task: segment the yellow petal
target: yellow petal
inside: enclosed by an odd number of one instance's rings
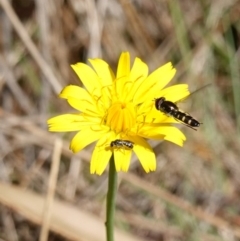
[[[119,149],[114,150],[114,159],[115,163],[116,171],[122,171],[127,172],[129,168],[131,157],[132,150],[128,150],[123,148],[119,148]]]
[[[137,58],[135,58],[132,69],[131,70],[130,75],[129,77],[130,81],[134,81],[138,80],[139,77],[144,78],[146,78],[148,75],[148,67],[141,59]]]
[[[179,85],[174,85],[163,89],[153,97],[156,98],[165,97],[166,99],[166,100],[174,102],[174,103],[182,100],[186,98],[190,93],[187,84],[177,84]]]
[[[97,173],[95,174],[101,175],[103,173],[107,166],[112,155],[112,152],[109,150],[99,149],[95,148],[92,155],[90,166],[90,173],[92,174]]]
[[[114,95],[116,95],[116,99],[117,99],[120,101],[124,101],[127,96],[129,87],[130,84],[131,86],[131,82],[129,81],[130,67],[130,56],[128,52],[123,52],[120,57],[117,70],[117,74],[116,79],[114,83],[115,84]]]
[[[100,59],[89,59],[89,61],[93,67],[99,77],[99,79],[101,83],[102,86],[108,86],[112,84],[115,79],[115,77],[111,69],[108,64],[104,61]]]
[[[156,169],[156,158],[154,153],[151,147],[143,138],[139,137],[135,136],[137,137],[132,137],[131,140],[133,140],[135,144],[133,149],[137,156],[144,169],[147,173],[150,171],[155,171]]]
[[[154,125],[150,126],[144,125],[146,126],[142,127],[138,134],[146,138],[155,139],[162,139],[167,140],[176,144],[180,146],[183,146],[183,144],[186,139],[185,135],[177,128],[175,126],[167,125],[159,125],[161,126]]]
[[[109,146],[114,135],[113,132],[110,132],[105,135],[98,141],[96,146],[93,152],[90,165],[90,173],[92,174],[97,173],[95,174],[101,175],[106,168],[112,154],[112,152],[110,148],[107,148],[106,144]]]
[[[70,106],[71,106],[75,109],[80,111],[86,114],[96,116],[100,116],[102,113],[100,109],[98,108],[97,107],[94,103],[83,100],[81,100],[74,98],[69,97],[67,100]]]
[[[108,108],[111,102],[111,94],[113,81],[115,80],[115,77],[111,69],[108,64],[104,61],[100,59],[89,59],[89,61],[92,65],[98,76],[102,87],[101,86],[100,93],[100,98],[95,98],[97,104],[103,104],[106,110]]]
[[[59,95],[59,97],[66,99],[70,98],[74,98],[80,100],[84,100],[89,102],[93,102],[93,100],[90,94],[84,89],[78,86],[73,85],[69,85],[64,88]]]
[[[49,119],[47,122],[49,126],[49,131],[59,132],[78,131],[85,127],[90,125],[91,122],[90,122],[84,118],[84,117],[79,114],[63,114]]]
[[[131,84],[131,88],[128,90],[126,90],[128,94],[127,95],[126,101],[132,101],[133,99],[133,97],[136,92],[141,84],[148,75],[148,66],[138,58],[135,58],[135,60],[132,68],[130,73],[129,80]]]
[[[83,63],[78,63],[76,64],[71,66],[82,82],[88,91],[90,93],[93,95],[100,96],[101,90],[101,85],[100,80],[96,73],[92,68],[87,65]]]
[[[165,114],[159,111],[151,110],[153,111],[149,112],[145,119],[145,123],[150,124],[158,124],[156,123],[164,124],[168,124],[166,123],[171,124],[178,123],[180,122],[171,116],[168,116]],[[155,113],[157,114],[152,114]]]
[[[155,123],[179,123],[172,117],[168,116],[162,112],[156,109],[155,106],[151,106],[153,107],[146,109],[148,110],[147,114],[145,111],[144,113],[144,108],[142,108],[138,111],[141,113],[142,111],[142,117],[144,116],[144,118],[142,118],[142,121],[146,122],[144,123],[150,123],[148,124]],[[141,121],[141,119],[140,119],[137,121]],[[150,108],[150,112],[149,110]]]
[[[99,126],[100,131],[99,129],[98,131],[91,128],[87,128],[82,130],[75,135],[72,140],[70,145],[70,149],[75,153],[79,151],[91,143],[94,142],[99,139],[106,133],[108,132],[108,128],[105,128],[101,126]]]
[[[98,115],[102,112],[99,112],[99,108],[97,108],[96,102],[88,92],[84,89],[78,86],[72,85],[68,85],[70,86],[66,86],[61,92],[59,96],[62,98],[67,99],[68,103],[74,108],[82,112],[84,112],[88,114],[93,113],[94,113],[94,115],[98,114]]]
[[[120,57],[118,64],[117,73],[116,79],[119,79],[125,76],[129,76],[130,72],[130,56],[129,52],[123,52]]]
[[[159,68],[149,75],[143,82],[138,89],[138,90],[134,96],[134,103],[141,103],[147,100],[149,100],[154,96],[163,88],[166,86],[176,73],[176,69],[173,68],[171,63],[168,63],[163,66]]]
[[[121,101],[125,101],[125,99],[128,93],[126,90],[127,86],[132,83],[128,82],[129,79],[128,76],[124,76],[120,78],[115,80],[115,89],[117,97],[118,100]]]

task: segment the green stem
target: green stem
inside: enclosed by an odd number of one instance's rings
[[[115,167],[114,157],[113,154],[110,160],[109,174],[108,185],[107,201],[106,206],[106,221],[105,225],[106,227],[106,231],[107,241],[114,241],[114,222],[115,206],[115,202],[117,190],[117,173]]]

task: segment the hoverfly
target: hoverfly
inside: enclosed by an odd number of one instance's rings
[[[176,104],[170,101],[167,101],[165,97],[162,97],[155,99],[155,108],[160,111],[169,116],[171,116],[180,122],[193,129],[196,130],[195,128],[200,126],[201,123],[195,119],[190,115],[180,110],[179,109]]]
[[[134,143],[128,140],[125,140],[117,139],[115,140],[110,143],[110,147],[113,148],[118,148],[129,149],[133,149],[134,145]]]

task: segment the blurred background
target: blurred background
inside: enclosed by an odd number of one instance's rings
[[[116,206],[116,240],[183,241],[195,241],[240,240],[240,66],[240,1],[232,0],[199,0],[195,1],[185,0],[14,0],[0,0],[0,171],[0,240],[16,241],[20,240],[27,241],[39,240],[39,236],[43,235],[42,222],[50,235],[40,239],[53,241],[72,240],[104,240],[105,200],[107,188],[107,172],[100,176],[89,175],[89,162],[94,144],[74,156],[68,149],[70,140],[74,133],[48,133],[46,121],[49,117],[72,112],[72,108],[63,100],[58,98],[58,94],[65,85],[72,84],[81,84],[69,65],[78,62],[87,62],[87,58],[103,58],[115,71],[119,56],[122,51],[130,51],[132,62],[136,56],[148,64],[151,71],[170,61],[177,69],[177,74],[171,84],[188,83],[191,91],[199,90],[184,102],[184,109],[203,123],[197,131],[180,125],[187,138],[183,149],[169,142],[151,142],[157,156],[157,171],[146,175],[134,155],[130,171],[126,174],[120,174],[119,187]],[[56,163],[57,181],[52,173],[53,182],[49,184],[51,169],[60,157],[59,170]],[[59,204],[51,205],[51,194]],[[47,215],[54,217],[54,221],[47,221]],[[54,181],[58,182],[54,190]]]

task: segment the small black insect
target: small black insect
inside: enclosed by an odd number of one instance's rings
[[[196,130],[195,127],[199,127],[201,123],[199,122],[190,115],[184,112],[180,111],[176,104],[170,101],[167,101],[164,97],[160,97],[160,98],[155,99],[155,108],[160,111],[169,116],[171,116],[175,118],[177,120],[189,127],[195,130]]]
[[[134,143],[128,140],[125,140],[117,139],[115,140],[110,143],[110,147],[112,148],[116,148],[114,147],[118,148],[129,149],[133,149],[134,145]]]

